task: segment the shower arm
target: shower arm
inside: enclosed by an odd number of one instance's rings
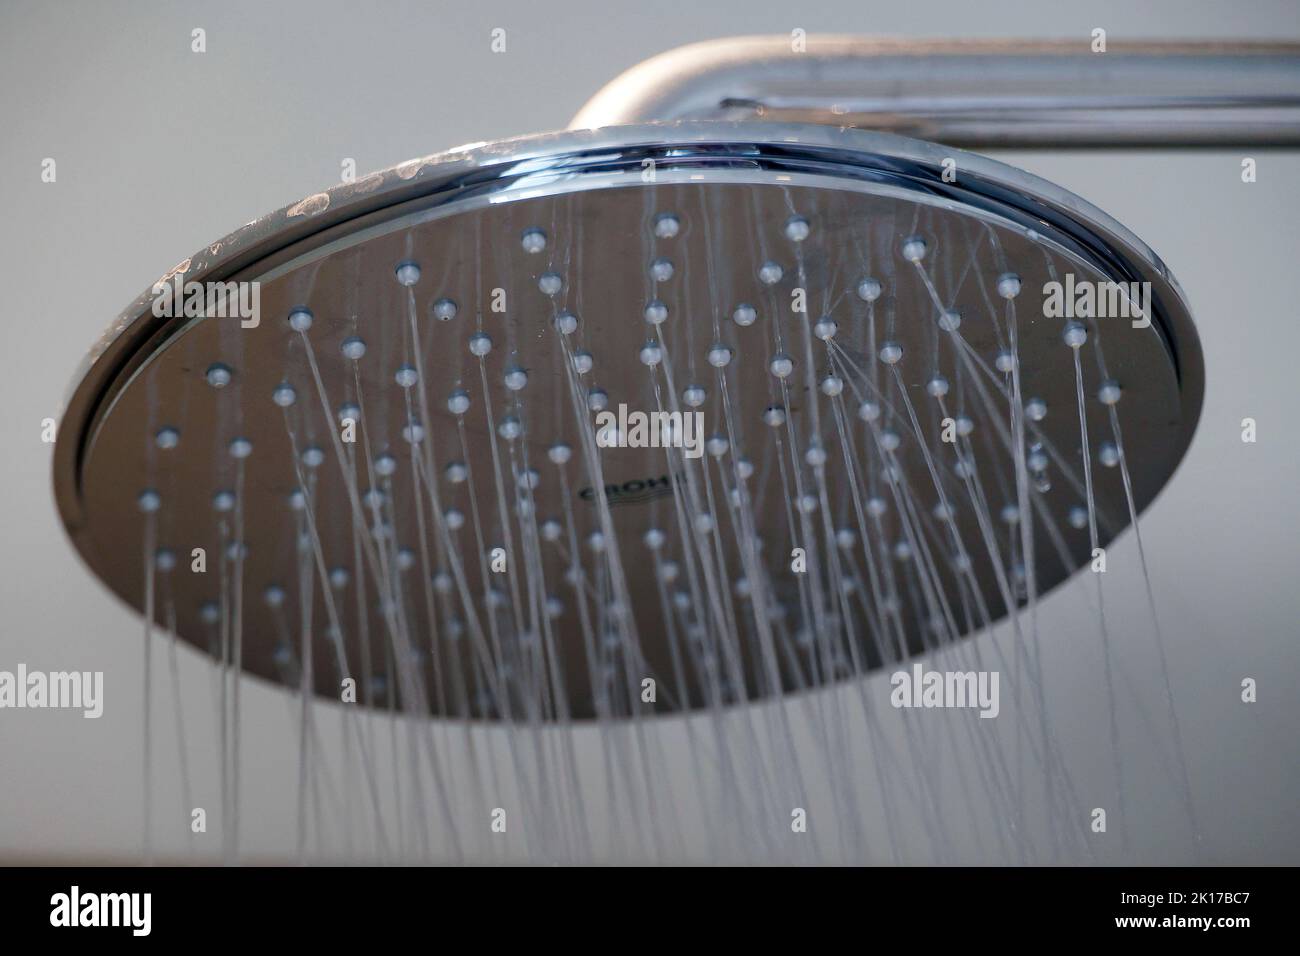
[[[643,61],[604,86],[573,118],[570,129],[689,119],[737,120],[754,119],[875,129],[967,148],[1205,147],[1300,146],[1300,44],[1248,42],[1108,42],[1104,52],[1092,52],[1092,39],[1060,41],[974,40],[907,40],[830,35],[799,38],[781,35],[728,38],[683,46]]]

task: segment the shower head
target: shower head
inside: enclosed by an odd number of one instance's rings
[[[1167,482],[1189,443],[1202,402],[1203,359],[1183,295],[1159,258],[1111,217],[1056,186],[980,156],[880,132],[756,121],[666,123],[526,137],[428,156],[322,192],[248,225],[189,258],[133,302],[93,349],[68,401],[53,464],[58,507],[79,553],[114,593],[158,624],[251,674],[337,697],[340,680],[356,679],[360,702],[463,718],[564,719],[719,706],[822,686],[951,642],[988,626],[1083,568]]]

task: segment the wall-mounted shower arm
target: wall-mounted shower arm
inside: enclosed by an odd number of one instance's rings
[[[846,36],[809,36],[800,43],[789,35],[720,39],[681,47],[643,61],[604,86],[573,118],[570,129],[685,119],[765,119],[883,130],[969,148],[1054,147],[1300,146],[1300,44],[1241,42],[1107,42],[1105,52],[1093,52],[1091,37],[1063,41],[957,40],[914,41]]]

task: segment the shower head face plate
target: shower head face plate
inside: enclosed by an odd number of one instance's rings
[[[300,687],[310,657],[312,690],[333,697],[345,676],[357,680],[359,701],[467,718],[611,717],[737,702],[840,680],[960,638],[1057,585],[1092,559],[1086,485],[1092,482],[1096,543],[1104,547],[1130,516],[1102,384],[1118,382],[1125,462],[1139,511],[1158,493],[1184,452],[1200,406],[1200,350],[1179,291],[1150,251],[1101,213],[1050,185],[983,158],[958,154],[958,183],[944,183],[946,149],[878,134],[820,128],[678,124],[521,139],[405,165],[290,207],[211,247],[175,275],[189,282],[257,283],[258,318],[157,316],[146,292],[101,344],[72,399],[56,455],[56,484],[65,520],[83,557],[117,595],[204,650],[234,656],[247,672]],[[1150,281],[1149,325],[1119,317],[1076,317],[1087,341],[1077,350],[1065,341],[1069,319],[1044,313],[1044,288]],[[637,446],[637,416],[678,415],[685,447]],[[1090,468],[1085,476],[1075,364],[1078,357]],[[151,571],[145,559],[163,549],[176,565]],[[656,680],[656,703],[640,700],[644,678]],[[144,491],[156,493],[156,510],[140,510]]]

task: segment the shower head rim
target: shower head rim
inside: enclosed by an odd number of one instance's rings
[[[1178,442],[1168,470],[1171,475],[1186,452],[1199,415],[1203,388],[1203,368],[1199,342],[1181,291],[1159,256],[1112,217],[1054,184],[986,157],[891,134],[813,125],[804,126],[754,122],[682,121],[607,129],[543,134],[486,144],[474,144],[404,163],[312,196],[256,220],[184,261],[159,281],[179,275],[187,281],[224,281],[275,260],[288,260],[290,250],[317,248],[327,234],[344,228],[348,234],[367,216],[379,222],[402,218],[414,203],[453,204],[473,188],[504,189],[525,177],[582,175],[612,163],[635,164],[644,156],[662,156],[669,164],[689,158],[705,166],[715,161],[811,161],[841,165],[827,174],[858,168],[885,171],[910,179],[919,191],[973,197],[1016,204],[1022,213],[1043,212],[1055,215],[1045,233],[1074,225],[1071,237],[1087,248],[1101,241],[1117,267],[1153,284],[1156,316],[1177,375],[1182,409]],[[192,319],[156,319],[151,312],[153,284],[122,313],[88,355],[68,401],[54,456],[55,495],[64,524],[86,562],[90,545],[82,531],[81,458],[93,437],[95,423],[130,376],[132,366]],[[943,160],[956,156],[961,172],[959,186],[942,183]]]

